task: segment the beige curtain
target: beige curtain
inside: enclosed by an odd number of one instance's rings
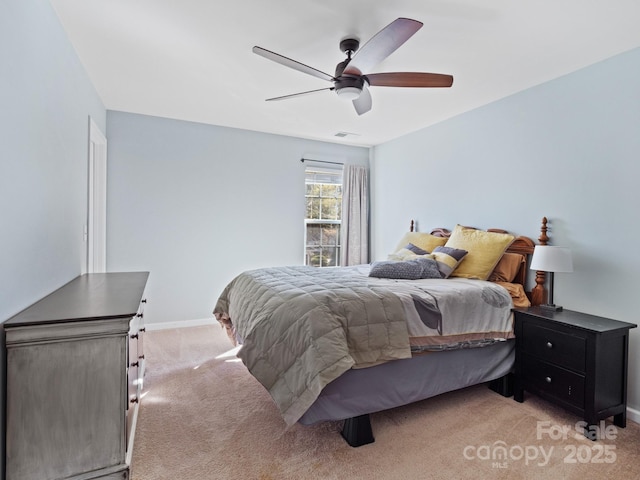
[[[341,266],[364,264],[369,262],[369,219],[368,173],[365,167],[350,165],[344,165],[342,209],[342,219],[341,234],[342,238],[341,261]]]

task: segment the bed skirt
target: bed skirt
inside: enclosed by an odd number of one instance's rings
[[[323,421],[342,420],[405,405],[447,392],[498,379],[509,373],[513,367],[515,355],[515,340],[508,340],[485,347],[436,352],[405,359],[391,361],[374,367],[359,369],[351,369],[327,385],[316,400],[300,419],[299,423],[308,425]]]

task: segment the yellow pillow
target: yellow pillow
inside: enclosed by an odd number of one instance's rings
[[[486,280],[492,272],[505,251],[515,238],[514,235],[483,231],[457,225],[444,246],[466,250],[469,252],[464,259],[451,275],[455,277],[472,278]]]
[[[427,233],[417,232],[408,232],[403,237],[396,247],[394,253],[406,247],[410,243],[430,253],[438,246],[444,246],[448,238],[435,236]]]

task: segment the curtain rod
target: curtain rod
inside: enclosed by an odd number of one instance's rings
[[[320,163],[334,164],[339,165],[344,165],[344,163],[340,162],[325,161],[319,160],[309,159],[301,158],[300,161],[304,163],[306,161],[308,161]]]

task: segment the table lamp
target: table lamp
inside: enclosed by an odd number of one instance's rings
[[[535,246],[533,255],[530,266],[530,270],[543,271],[548,272],[550,280],[548,303],[539,306],[543,309],[555,311],[561,311],[563,307],[555,305],[553,300],[554,286],[554,273],[558,272],[565,273],[573,272],[573,268],[571,250],[565,247],[542,245]]]

